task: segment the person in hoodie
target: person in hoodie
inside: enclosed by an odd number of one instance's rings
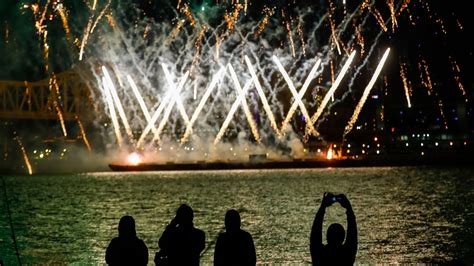
[[[123,216],[120,220],[118,228],[119,236],[112,239],[112,240],[107,248],[106,253],[105,260],[108,265],[147,265],[148,261],[148,249],[146,245],[143,240],[139,239],[136,234],[135,225],[135,219],[131,216]]]
[[[193,224],[194,213],[191,207],[183,203],[177,210],[176,215],[166,228],[159,240],[160,253],[167,258],[166,265],[184,265],[188,266],[199,265],[200,261],[200,253],[204,250],[205,244],[205,232],[194,227]],[[156,260],[155,263],[159,264]]]
[[[215,246],[214,261],[214,265],[256,265],[256,253],[254,243],[251,234],[241,229],[241,219],[239,213],[235,210],[232,209],[227,211],[225,218],[225,224],[226,232],[220,233]]]

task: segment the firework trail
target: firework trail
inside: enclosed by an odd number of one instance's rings
[[[300,96],[288,74],[279,60],[276,56],[272,57],[278,68],[282,74],[288,85],[292,94],[295,99],[295,103],[300,107],[301,111],[302,112],[310,132],[310,134],[313,134],[315,136],[319,136],[319,133],[314,128],[307,110],[305,106],[301,100],[301,98],[304,94],[307,88],[303,87],[302,90],[302,95]],[[312,79],[312,74],[313,76],[316,71],[317,67],[319,67],[320,61],[319,59],[310,74],[310,75],[305,83],[308,87],[309,85],[308,79]],[[282,127],[282,131],[284,130],[283,126],[286,126],[285,120],[284,123]],[[291,107],[290,110],[291,112]]]
[[[406,75],[406,65],[401,63],[400,66],[400,75],[404,86],[405,94],[407,100],[408,108],[411,108],[410,92],[412,91],[411,82],[407,80]]]
[[[341,70],[341,71],[336,79],[336,80],[326,94],[323,100],[315,114],[312,116],[310,120],[311,124],[314,124],[318,120],[322,113],[332,96],[335,92],[350,66],[356,54],[356,51],[353,51],[349,57]]]
[[[356,107],[354,112],[345,129],[344,128],[343,138],[344,140],[348,133],[350,133],[354,125],[357,120],[360,113],[370,92],[378,77],[382,69],[389,54],[391,48],[387,48],[387,49],[379,63],[371,79],[368,84],[364,90],[364,92],[359,102]]]
[[[429,71],[428,66],[425,60],[423,58],[418,64],[418,68],[420,72],[420,79],[422,84],[428,91],[428,95],[431,95],[433,92],[433,84],[431,80],[431,76]]]
[[[219,142],[232,119],[239,105],[243,104],[242,105],[243,108],[255,140],[259,143],[260,142],[260,138],[258,130],[254,120],[248,106],[245,96],[252,83],[249,79],[242,90],[241,86],[234,69],[232,65],[228,65],[229,70],[236,89],[238,92],[238,96],[236,100],[232,106],[227,116],[216,137],[214,141],[214,146]]]
[[[84,53],[84,49],[86,45],[90,34],[90,30],[92,26],[92,21],[93,17],[91,16],[88,23],[86,28],[84,32],[84,36],[81,43],[79,55],[79,61],[82,61]]]
[[[86,134],[82,123],[78,116],[75,116],[77,122],[81,133],[82,138],[89,152],[93,151],[92,150],[91,146],[89,142]]]
[[[180,96],[179,95],[184,85],[188,78],[190,72],[186,72],[184,76],[181,79],[176,89],[171,88],[172,93],[172,97],[169,102],[166,110],[165,111],[164,115],[156,131],[152,140],[152,143],[156,141],[160,144],[160,135],[165,126],[168,121],[169,116],[177,100]],[[188,125],[190,124],[189,122]]]
[[[123,146],[122,145],[122,136],[120,130],[120,128],[115,110],[115,109],[110,91],[108,82],[104,76],[102,79],[103,87],[103,91],[105,95],[106,101],[108,105],[109,109],[109,112],[112,122],[119,147]]]
[[[71,38],[71,34],[70,29],[68,23],[68,19],[67,17],[62,3],[58,4],[56,9],[58,13],[59,13],[63,24],[63,28],[64,28],[66,34],[67,40],[70,40]]]
[[[255,70],[252,65],[249,58],[245,55],[245,61],[251,74],[252,78],[257,89],[257,91],[261,100],[265,111],[271,123],[271,125],[273,129],[276,133],[278,137],[279,138],[283,137],[281,133],[278,129],[275,119],[263,90],[257,76]]]
[[[127,79],[137,100],[138,101],[146,120],[147,124],[148,124],[152,123],[152,125],[153,125],[152,120],[152,118],[140,92],[139,91],[137,86],[130,75],[127,75]],[[157,129],[153,126],[152,126],[151,129],[154,134],[156,130]]]
[[[56,75],[53,73],[50,79],[49,84],[50,92],[52,95],[52,100],[54,108],[55,109],[59,119],[63,133],[64,137],[67,137],[67,132],[64,119],[62,110],[58,102],[59,99],[60,101],[60,94],[59,87],[57,83]]]
[[[456,61],[451,57],[449,57],[451,64],[452,70],[454,73],[454,79],[463,96],[465,97],[465,101],[468,102],[468,98],[466,96],[467,94],[465,89],[463,85],[460,80],[460,76],[461,72],[460,68]]]
[[[130,141],[133,141],[133,133],[130,126],[123,107],[114,84],[105,66],[102,66],[102,70],[107,84],[106,88],[108,88],[113,101],[114,101],[116,107],[120,117]]]
[[[218,83],[222,76],[225,69],[221,68],[214,76],[214,77],[211,83],[207,89],[205,93],[194,112],[186,128],[185,134],[184,135],[181,139],[181,143],[183,143],[187,141],[192,132],[192,128],[200,113],[205,104],[214,88],[218,85]]]
[[[25,166],[27,167],[28,173],[30,175],[34,174],[33,173],[32,167],[28,157],[27,153],[21,140],[20,137],[16,136],[15,138],[17,141],[20,147],[20,149],[22,152],[23,157],[25,162]]]
[[[186,126],[190,123],[188,115],[187,115],[182,102],[181,98],[179,94],[176,94],[176,103],[180,113],[184,121]],[[175,83],[174,83],[172,79],[171,74],[166,66],[166,65],[163,64],[162,67],[164,71],[166,80],[167,80],[169,85],[173,91],[177,91],[177,87]]]

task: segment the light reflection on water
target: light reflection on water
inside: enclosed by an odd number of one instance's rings
[[[309,251],[309,235],[313,219],[324,191],[346,193],[353,206],[358,223],[359,239],[357,263],[444,263],[459,258],[471,265],[474,261],[474,169],[464,168],[387,167],[383,168],[358,168],[334,169],[179,172],[104,173],[46,176],[5,176],[9,199],[22,261],[28,263],[104,263],[104,254],[109,241],[117,235],[117,226],[121,215],[130,214],[136,219],[138,236],[145,241],[149,249],[151,266],[159,237],[181,203],[188,203],[195,211],[194,225],[206,232],[206,251],[201,260],[204,264],[211,264],[216,236],[223,228],[223,217],[228,208],[240,210],[243,228],[253,235],[259,263],[307,263],[311,262]],[[0,206],[0,258],[9,264],[15,264],[16,260],[2,187]],[[339,222],[345,225],[345,210],[337,206],[329,209],[326,214],[324,232],[330,223]]]

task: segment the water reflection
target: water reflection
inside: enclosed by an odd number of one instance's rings
[[[103,264],[106,247],[117,231],[117,220],[124,215],[131,215],[135,218],[138,236],[146,242],[150,252],[150,263],[154,253],[158,248],[157,242],[161,233],[180,204],[187,203],[195,210],[194,224],[206,232],[206,250],[200,262],[212,263],[215,240],[219,232],[223,231],[222,219],[227,209],[233,208],[241,212],[242,226],[253,235],[256,247],[258,263],[310,263],[309,236],[313,219],[324,191],[344,193],[350,198],[356,215],[359,231],[359,247],[356,263],[446,263],[458,257],[470,264],[474,261],[474,230],[474,170],[465,168],[456,169],[403,167],[392,168],[235,171],[129,173],[106,173],[48,176],[18,177],[11,176],[6,178],[8,194],[23,263],[82,263]],[[15,264],[16,260],[10,234],[4,199],[0,204],[0,257],[8,264]],[[340,206],[328,208],[323,232],[330,223],[339,222],[345,226],[345,210]]]

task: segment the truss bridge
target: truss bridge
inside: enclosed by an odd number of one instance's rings
[[[0,119],[39,119],[54,120],[58,119],[71,120],[81,119],[82,120],[92,120],[93,103],[91,86],[75,72],[71,70],[54,75],[47,79],[35,82],[23,81],[10,81],[8,80],[0,81]]]

